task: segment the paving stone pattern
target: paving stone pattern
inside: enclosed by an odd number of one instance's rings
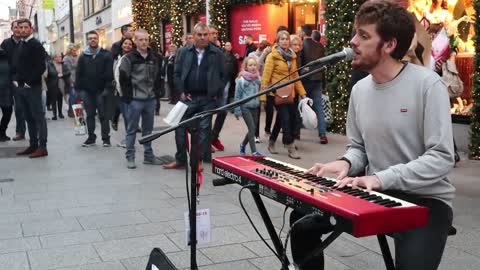
[[[185,243],[184,213],[187,208],[184,170],[164,170],[158,166],[142,165],[142,147],[137,145],[137,170],[126,169],[125,150],[117,147],[105,148],[101,146],[86,148],[80,146],[86,137],[74,136],[72,120],[67,119],[56,121],[48,121],[49,133],[49,157],[35,160],[13,156],[12,151],[26,146],[27,141],[0,143],[0,179],[14,178],[14,181],[0,182],[0,270],[144,270],[149,254],[153,247],[159,247],[166,252],[178,269],[190,269],[190,252]],[[211,186],[212,175],[209,164],[205,164],[204,183],[200,192],[200,203],[197,208],[210,208],[212,216],[212,242],[199,247],[197,255],[200,270],[239,270],[280,269],[279,261],[257,236],[240,207],[238,200],[239,187],[233,185],[215,188]],[[458,230],[458,234],[449,238],[440,270],[480,270],[480,186],[478,182],[480,174],[480,162],[463,160],[453,172],[451,178],[457,189],[454,223]],[[344,234],[326,250],[326,270],[385,269],[375,237],[359,238]],[[336,158],[343,152],[346,141],[345,136],[329,135],[330,144],[320,145],[315,131],[302,130],[302,139],[297,143],[302,160],[289,160],[286,150],[277,142],[280,154],[272,157],[303,167],[310,167],[314,161],[325,162]],[[226,152],[218,152],[213,155],[238,155],[238,146],[246,131],[244,123],[229,115],[220,136],[226,147]],[[157,155],[173,155],[175,150],[173,133],[152,142]],[[250,195],[246,191],[242,196],[245,204],[260,232],[271,243]],[[282,227],[284,207],[266,198],[265,203],[278,231]],[[164,126],[162,119],[171,107],[162,101],[161,117],[155,118],[156,127]],[[124,133],[120,124],[120,130],[112,133],[112,146],[120,141]],[[258,146],[258,151],[267,153],[264,137]],[[13,119],[7,135],[13,136],[15,122]],[[284,241],[287,228],[281,233]],[[288,229],[288,210],[286,225]]]

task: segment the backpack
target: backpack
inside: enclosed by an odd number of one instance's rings
[[[463,93],[464,89],[463,81],[460,78],[454,61],[450,60],[447,60],[446,62],[442,64],[442,78],[445,83],[446,83],[448,91],[450,98],[454,98],[459,96]]]

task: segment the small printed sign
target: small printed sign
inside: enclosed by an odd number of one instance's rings
[[[197,239],[197,245],[207,244],[211,242],[211,228],[210,209],[201,209],[197,211],[197,225],[196,229],[197,231],[196,235]],[[185,241],[187,247],[190,241],[190,228],[189,215],[188,211],[184,213],[185,225]]]

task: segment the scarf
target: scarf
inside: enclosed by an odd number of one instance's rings
[[[246,80],[250,81],[254,80],[258,80],[260,75],[258,71],[255,73],[248,72],[243,70],[243,71],[240,72],[239,76],[244,78]]]
[[[294,53],[292,49],[290,48],[289,47],[287,51],[284,50],[278,46],[277,45],[277,50],[287,63],[289,69],[291,68],[291,64],[293,59]]]
[[[93,49],[89,46],[87,46],[84,50],[84,54],[87,55],[92,55],[92,58],[95,59],[95,58],[98,54],[100,52],[100,48],[98,46],[95,50]]]

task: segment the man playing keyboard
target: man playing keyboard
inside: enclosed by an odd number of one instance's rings
[[[429,208],[429,221],[426,227],[394,233],[396,270],[435,270],[439,266],[452,220],[452,205],[455,189],[447,177],[454,165],[454,152],[449,99],[445,85],[437,74],[423,67],[402,62],[401,60],[409,48],[415,29],[412,17],[405,9],[394,3],[383,0],[372,0],[364,3],[355,17],[355,26],[356,34],[350,42],[354,52],[352,67],[371,73],[353,87],[350,99],[347,121],[347,136],[349,141],[346,153],[338,160],[325,164],[317,163],[307,172],[320,176],[331,174],[337,175],[338,184],[334,185],[340,188],[349,185],[370,190],[374,189],[401,199]],[[300,262],[321,242],[320,237],[331,229],[327,221],[319,217],[301,219],[292,230],[292,251],[295,262]],[[323,254],[310,259],[301,266],[302,270],[324,269]],[[300,212],[293,212],[290,218],[292,224],[303,216]]]

